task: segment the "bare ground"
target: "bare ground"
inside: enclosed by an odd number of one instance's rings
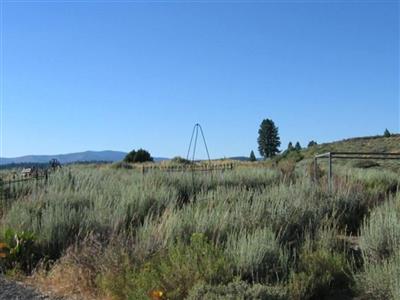
[[[4,277],[0,275],[0,300],[55,300],[57,299],[42,294],[34,289],[26,286],[21,283],[16,282],[5,279]]]

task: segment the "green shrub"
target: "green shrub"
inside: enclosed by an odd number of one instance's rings
[[[190,289],[198,282],[203,282],[211,284],[224,283],[229,282],[232,278],[231,265],[228,258],[224,255],[223,251],[210,244],[202,234],[193,234],[188,245],[179,242],[175,245],[170,247],[165,254],[161,254],[146,263],[136,272],[132,274],[132,278],[135,288],[130,291],[129,296],[132,299],[141,299],[153,290],[160,290],[164,292],[167,298],[174,299],[182,299],[187,296]]]
[[[33,233],[23,231],[17,232],[11,229],[6,229],[3,234],[3,236],[0,240],[5,244],[7,251],[3,252],[5,254],[4,261],[2,262],[5,268],[12,268],[20,270],[29,273],[32,271],[36,264],[42,257],[39,249],[36,243],[36,239]]]
[[[172,158],[170,162],[176,164],[183,164],[185,165],[193,163],[190,160],[183,158],[179,156],[175,156],[177,157]]]
[[[381,300],[381,299],[394,300],[400,299],[400,250],[398,250],[388,259],[377,263],[365,262],[364,271],[356,276],[357,290],[362,299]]]
[[[287,299],[286,292],[284,288],[279,286],[273,287],[268,286],[259,284],[251,285],[246,282],[242,281],[233,281],[228,284],[224,285],[218,285],[214,286],[208,284],[200,283],[196,285],[190,290],[187,300],[201,300],[205,299],[210,300],[232,300],[237,299],[250,300],[254,299],[271,300],[282,300]]]
[[[110,243],[95,260],[91,265],[97,274],[94,281],[96,286],[100,289],[101,293],[114,299],[128,299],[128,296],[134,291],[140,290],[141,288],[137,281],[132,279],[140,270],[140,265],[134,259],[130,257],[128,250],[124,247],[121,247],[121,243]],[[144,293],[141,298],[137,297],[133,299],[144,299],[146,295]],[[141,293],[137,293],[134,295],[138,296]]]
[[[357,289],[361,296],[371,299],[400,299],[400,195],[399,195],[373,210],[369,219],[366,219],[360,231],[360,244],[364,259],[364,268],[362,273],[357,276]]]
[[[360,231],[360,244],[365,260],[373,262],[378,262],[383,259],[389,258],[394,252],[400,250],[400,196],[397,196],[397,198],[383,204],[372,211],[370,217],[364,221],[364,223]]]
[[[388,193],[395,193],[399,187],[400,183],[399,174],[391,171],[386,170],[370,169],[353,169],[355,168],[347,169],[339,169],[338,167],[338,172],[342,177],[346,177],[352,184],[361,184],[365,190],[371,194],[383,194],[384,196]]]
[[[239,231],[229,235],[227,240],[226,251],[232,261],[237,273],[244,279],[251,279],[252,281],[263,282],[275,282],[286,277],[288,259],[281,249],[277,238],[272,230],[268,228],[260,228],[253,232]]]
[[[353,167],[358,168],[365,169],[369,168],[376,167],[380,166],[380,164],[374,161],[370,160],[361,160],[359,161],[355,161],[357,162],[353,163]]]
[[[299,256],[297,271],[292,274],[289,283],[290,299],[298,300],[313,299],[322,299],[327,296],[333,295],[337,292],[350,291],[351,286],[353,281],[351,273],[351,269],[343,253],[335,252],[325,248],[319,247],[315,249],[306,240],[306,246],[304,246]]]

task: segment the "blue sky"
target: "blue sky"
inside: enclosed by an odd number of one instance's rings
[[[257,150],[257,132],[262,119],[271,117],[279,127],[283,149],[290,140],[305,145],[310,140],[325,142],[349,137],[382,134],[385,128],[399,133],[399,1],[311,2],[190,2],[98,2],[82,1],[66,2],[2,1],[2,69],[3,79],[2,102],[2,155],[8,157],[29,154],[52,154],[91,150],[128,150],[141,147],[149,150],[155,156],[169,157],[186,154],[193,125],[198,121],[202,125],[212,157],[248,155],[252,149]]]

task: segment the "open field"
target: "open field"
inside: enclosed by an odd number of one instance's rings
[[[272,162],[238,163],[232,170],[208,172],[177,172],[169,173],[155,170],[142,174],[139,170],[109,165],[68,166],[51,175],[47,184],[18,185],[14,199],[3,199],[0,204],[0,241],[3,247],[0,265],[10,277],[31,275],[27,281],[46,290],[80,299],[400,299],[400,195],[398,191],[400,184],[399,162],[391,162],[390,168],[382,164],[366,168],[348,163],[335,165],[334,191],[328,192],[323,169],[318,183],[312,182],[312,170],[309,166],[313,153],[331,149],[344,150],[341,144],[320,146],[303,151],[297,164],[289,157]],[[374,151],[377,146],[382,150],[399,151],[399,136],[362,140]]]

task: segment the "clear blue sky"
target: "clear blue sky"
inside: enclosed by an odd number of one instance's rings
[[[2,128],[2,154],[7,157],[29,154],[52,154],[91,150],[128,150],[141,147],[149,150],[155,156],[169,157],[186,154],[193,125],[197,122],[202,124],[212,157],[247,155],[252,149],[257,150],[258,125],[265,118],[272,118],[279,127],[283,149],[289,141],[307,144],[310,139],[323,142],[356,136],[382,134],[385,128],[399,133],[399,1],[355,2],[258,2],[249,3],[227,2],[212,3],[152,2],[65,2],[3,1],[2,38],[3,53]]]

